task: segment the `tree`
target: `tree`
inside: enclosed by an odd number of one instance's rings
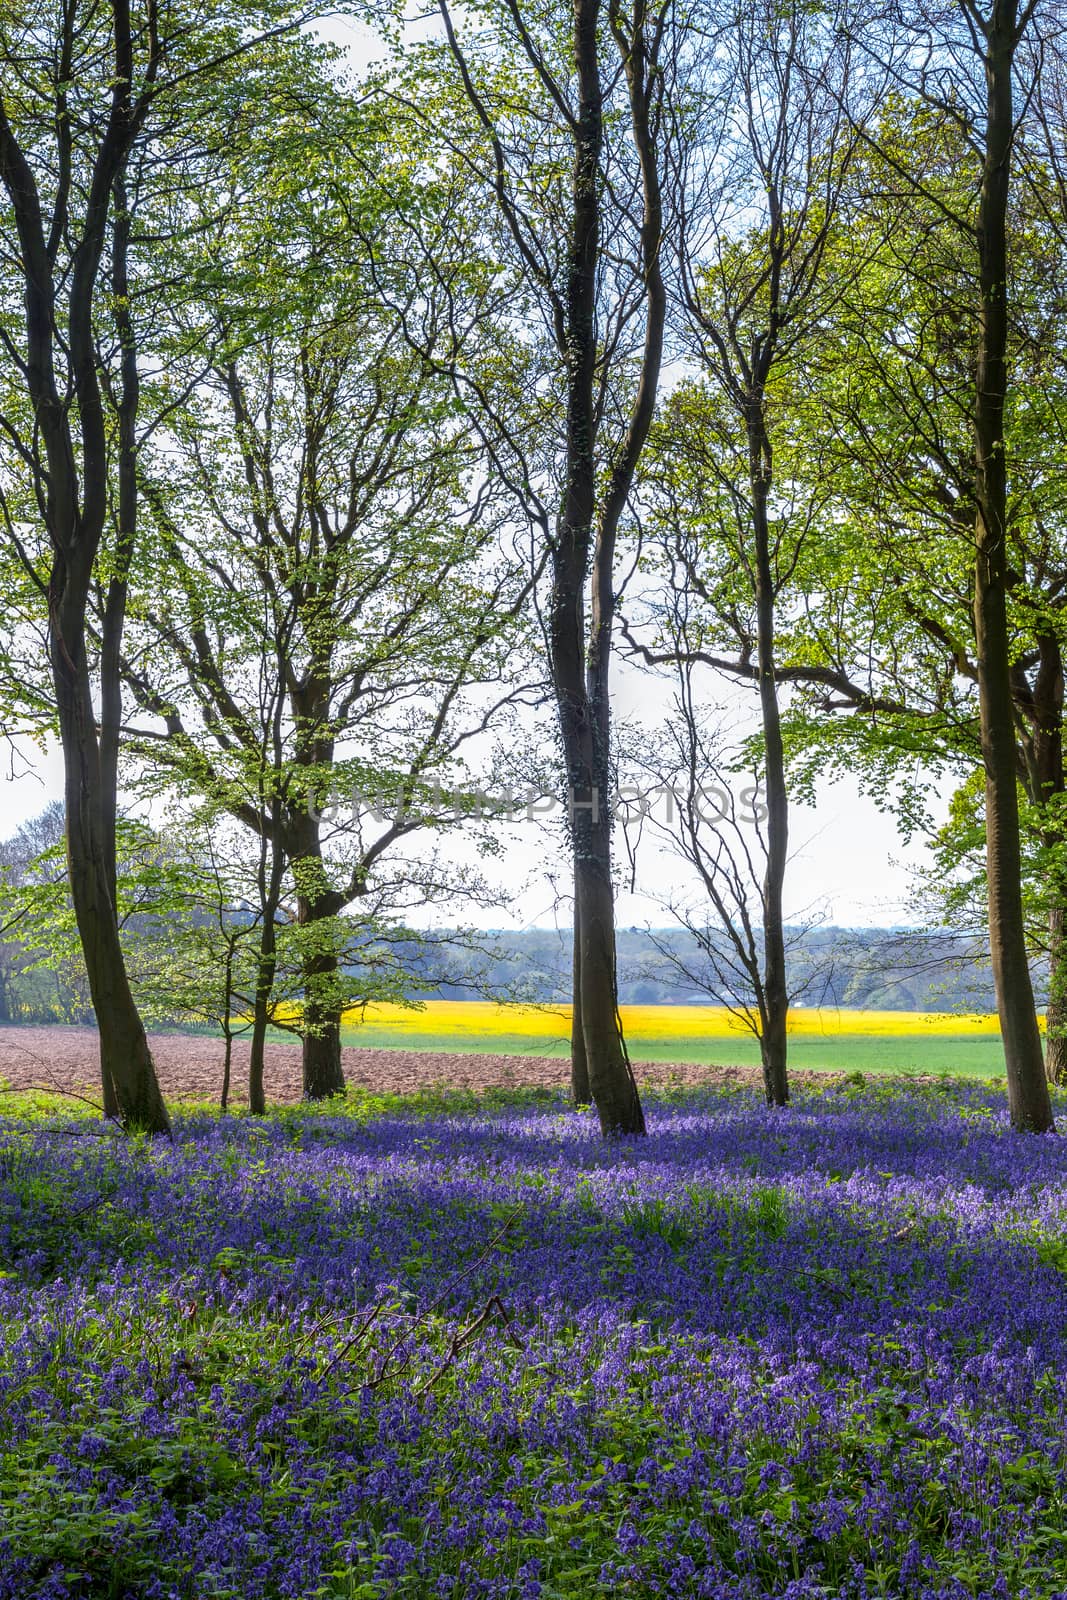
[[[981,186],[982,160],[954,117],[921,101],[890,106],[854,178],[862,205],[835,251],[843,257],[837,315],[808,367],[809,415],[824,419],[812,431],[809,454],[827,464],[834,487],[830,542],[833,556],[791,634],[789,649],[798,679],[807,679],[813,720],[793,726],[794,739],[814,739],[818,761],[846,759],[866,768],[877,793],[918,758],[964,776],[976,761],[985,766],[979,716],[979,656],[974,599],[975,457],[972,397],[981,335],[974,294],[980,277],[977,243],[959,231]],[[1063,408],[1063,351],[1044,285],[1060,273],[1061,248],[1046,218],[1056,210],[1046,173],[1028,157],[1011,209],[1009,362],[1013,381],[1004,423],[1005,458],[1010,468],[1006,521],[1013,782],[1021,787],[1031,825],[1038,826],[1048,878],[1051,949],[1056,950],[1063,779],[1062,763],[1064,506],[1054,461]],[[909,826],[924,810],[918,785],[908,782],[899,796]],[[861,713],[833,726],[824,714],[847,709]],[[1048,1052],[1049,1072],[1058,1071],[1055,1027]]]
[[[387,232],[392,208],[412,197],[402,159],[385,142],[378,112],[336,101],[332,144],[299,105],[272,150],[254,146],[238,160],[273,173],[272,203],[232,209],[224,239],[212,235],[202,290],[213,311],[211,354],[139,467],[153,535],[138,576],[144,595],[123,662],[124,677],[142,712],[135,748],[169,782],[199,793],[260,836],[263,949],[254,1048],[261,1047],[274,960],[273,925],[288,871],[295,894],[294,942],[301,955],[304,1092],[311,1099],[344,1091],[340,1043],[352,932],[344,913],[358,901],[368,930],[418,897],[443,892],[436,863],[387,865],[400,840],[451,819],[447,794],[463,787],[462,748],[482,732],[499,706],[522,696],[520,606],[528,586],[501,539],[498,517],[450,393],[428,363],[404,347],[396,316],[368,284],[360,232]],[[229,282],[247,291],[217,300],[217,255],[227,260]],[[388,805],[378,817],[358,799],[383,794]],[[517,682],[501,689],[505,668]]]
[[[210,969],[192,959],[192,948],[201,938],[206,918],[203,913],[204,865],[185,849],[176,852],[152,827],[130,816],[119,816],[116,829],[116,909],[130,983],[140,1014],[151,1022],[166,1024],[203,1019],[203,994],[216,986],[219,970],[218,951],[212,953]],[[0,847],[6,862],[0,894],[6,928],[17,940],[14,967],[22,978],[38,974],[51,980],[50,1003],[38,1019],[83,1024],[92,1018],[90,995],[66,866],[63,806],[54,801]]]
[[[967,409],[973,453],[969,498],[973,530],[972,603],[981,749],[986,779],[986,824],[990,943],[1004,1046],[1013,1126],[1033,1131],[1050,1129],[1052,1120],[1027,957],[1021,886],[1021,858],[1009,620],[1008,466],[1004,431],[1009,399],[1010,271],[1010,216],[1017,134],[1014,82],[1023,40],[1034,23],[1035,3],[1020,7],[1016,0],[993,0],[984,8],[970,0],[956,1],[900,20],[905,47],[897,79],[962,138],[977,168],[977,191],[949,199],[932,193],[905,153],[884,139],[875,146],[895,177],[897,188],[935,205],[939,226],[951,232],[976,263],[970,309],[975,331],[975,356]],[[878,55],[883,39],[874,29],[866,37],[856,32],[856,45]]]
[[[866,133],[864,159],[854,162],[849,208],[824,261],[827,286],[836,299],[796,377],[805,399],[799,447],[790,457],[791,488],[831,484],[815,553],[788,598],[789,627],[779,642],[779,681],[806,684],[806,707],[816,712],[818,760],[861,750],[873,784],[900,775],[902,761],[924,760],[963,771],[976,754],[988,771],[989,751],[981,736],[983,650],[975,597],[975,525],[981,509],[976,466],[975,380],[985,335],[979,219],[988,154],[982,133],[985,99],[938,104],[932,91],[907,105],[893,100]],[[1004,503],[1012,774],[1044,815],[1049,862],[1060,823],[1062,666],[1060,627],[1062,497],[1049,470],[1048,438],[1058,435],[1062,364],[1042,280],[1056,251],[1054,227],[1042,226],[1041,214],[1055,214],[1055,189],[1030,161],[1026,181],[1042,192],[1024,203],[1018,186],[1009,214],[1012,396],[1004,421],[1012,494]],[[1013,1115],[1018,1126],[1039,1126],[1042,1086],[1024,1091],[1013,1075]],[[901,799],[910,822],[922,811],[921,786],[905,785]],[[859,713],[829,725],[825,712]]]
[[[63,806],[53,801],[0,844],[0,1021],[84,1023],[92,1014],[85,972],[76,938],[70,938],[70,929],[61,940],[51,939],[47,919],[57,902],[67,909]]]
[[[113,460],[103,398],[96,339],[108,264],[120,319],[125,266],[125,180],[135,149],[176,116],[192,84],[216,78],[266,33],[295,27],[295,11],[258,5],[237,22],[187,7],[161,17],[153,1],[133,10],[125,0],[102,6],[73,0],[58,10],[43,3],[0,17],[0,50],[5,86],[0,102],[0,180],[7,207],[0,222],[6,259],[15,265],[24,292],[21,318],[10,302],[4,307],[2,337],[10,379],[2,425],[7,464],[21,482],[18,496],[44,528],[49,552],[43,574],[29,549],[23,524],[8,512],[5,530],[47,605],[49,658],[58,729],[64,754],[67,844],[72,895],[99,1030],[105,1110],[118,1111],[127,1124],[165,1132],[169,1126],[142,1024],[125,970],[114,901],[114,799],[107,727],[113,724],[125,546],[111,552],[119,588],[107,613],[101,654],[104,737],[98,733],[85,621],[94,584],[100,580]],[[137,401],[129,388],[123,393],[127,426]]]
[[[830,960],[810,957],[811,919],[786,928],[779,904],[767,904],[779,887],[768,870],[770,821],[759,769],[745,774],[743,757],[726,732],[699,703],[695,679],[703,674],[700,651],[689,638],[684,619],[676,614],[671,656],[676,688],[664,727],[641,740],[640,755],[633,758],[636,785],[634,858],[648,844],[658,844],[692,869],[697,890],[655,896],[685,936],[649,929],[645,937],[657,957],[653,972],[687,994],[704,994],[738,1018],[758,1042],[767,1104],[781,1106],[788,1102],[784,1039],[789,1007],[829,979]],[[777,915],[781,939],[782,995],[768,988],[767,928]]]
[[[1033,2],[1020,12],[1017,0],[993,0],[986,13],[967,5],[967,21],[977,31],[986,84],[982,183],[976,225],[980,273],[979,340],[974,392],[976,547],[974,603],[981,741],[986,773],[986,833],[991,952],[1005,1052],[1012,1125],[1041,1133],[1053,1127],[1028,963],[1021,889],[1021,854],[1007,595],[1010,581],[1007,521],[1007,465],[1004,444],[1005,405],[1007,395],[1009,198],[1015,133],[1014,56],[1033,10]]]
[[[689,702],[691,666],[706,662],[754,684],[758,692],[767,823],[758,980],[747,951],[743,963],[760,996],[761,1043],[768,1100],[787,1103],[787,981],[783,894],[788,852],[788,801],[777,660],[778,606],[797,576],[828,495],[815,473],[790,482],[790,445],[804,427],[798,376],[841,288],[823,264],[837,226],[851,158],[879,89],[859,80],[841,15],[776,4],[751,6],[720,23],[728,48],[708,64],[700,111],[678,175],[684,214],[679,250],[688,346],[702,376],[677,388],[654,435],[654,465],[645,490],[651,539],[660,552],[647,611],[661,642],[655,650],[627,635],[644,661],[678,665],[683,705]],[[712,900],[731,932],[745,919],[732,893],[720,901],[715,873],[703,855],[698,864]],[[737,882],[733,859],[725,876]]]
[[[615,618],[617,540],[653,415],[663,353],[667,300],[663,260],[666,233],[663,184],[671,113],[666,92],[676,64],[677,34],[672,6],[578,0],[570,15],[507,5],[485,9],[480,30],[462,38],[446,0],[440,6],[459,99],[429,109],[448,157],[462,164],[496,212],[496,245],[516,279],[516,315],[527,309],[545,332],[539,346],[546,374],[523,421],[494,412],[458,349],[450,360],[456,388],[552,572],[544,626],[549,670],[558,718],[574,870],[572,1086],[577,1103],[594,1100],[604,1133],[642,1133],[645,1124],[618,1017],[612,855],[610,666]]]
[[[226,1111],[230,1098],[234,1041],[257,1027],[256,992],[262,953],[259,859],[249,860],[243,833],[226,819],[180,812],[167,818],[165,835],[180,841],[175,854],[158,847],[160,866],[148,905],[149,914],[127,932],[127,943],[135,991],[142,1014],[163,1024],[204,1024],[220,1031],[224,1044],[220,1107]],[[257,1080],[252,1074],[249,1087],[250,1110],[263,1110],[252,1101]],[[262,1094],[262,1061],[258,1081]]]
[[[988,949],[982,935],[985,918],[985,868],[984,772],[977,763],[952,794],[947,818],[931,839],[932,865],[916,874],[915,903],[937,928],[954,928],[965,950],[969,941],[973,961]],[[1063,1044],[1062,950],[1055,948],[1062,921],[1062,886],[1064,870],[1062,836],[1052,848],[1047,845],[1049,818],[1025,799],[1021,808],[1023,859],[1023,889],[1028,939],[1036,978],[1046,997],[1046,1070],[1050,1084],[1057,1081],[1056,1071]]]

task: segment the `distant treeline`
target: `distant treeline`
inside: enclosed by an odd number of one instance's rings
[[[977,939],[946,931],[824,927],[790,930],[788,961],[791,993],[795,1004],[916,1011],[994,1011],[996,1002],[988,956]],[[442,976],[424,992],[439,998],[471,998],[473,972],[478,993],[537,1001],[569,999],[571,966],[570,933],[551,929],[486,935],[477,960],[469,949],[435,946],[422,963],[413,948],[410,964],[430,981],[435,973]],[[710,963],[693,935],[683,930],[619,930],[618,1000],[624,1004],[717,1004],[724,998],[715,985]],[[1044,974],[1038,967],[1034,978],[1040,988]]]
[[[993,1011],[997,1007],[988,957],[977,938],[946,931],[824,927],[791,930],[788,947],[790,990],[794,1005],[920,1011]],[[392,959],[411,981],[397,985],[413,997],[561,1002],[570,1000],[571,951],[569,930],[540,929],[467,935],[440,929],[429,935],[397,930],[392,946]],[[676,929],[628,930],[619,932],[618,998],[621,1004],[717,1004],[736,999],[717,986],[711,962],[692,932]],[[0,1023],[90,1023],[93,1019],[85,973],[76,949],[52,948],[44,961],[40,950],[18,941],[13,928],[0,941]],[[153,923],[151,940],[141,927],[144,918],[132,917],[123,930],[133,971],[143,965],[141,945],[148,951],[158,939]],[[191,1015],[177,1007],[172,1014],[154,1007],[155,1026],[188,1026]],[[1033,975],[1042,999],[1045,971],[1039,964]],[[360,965],[348,962],[349,978],[359,984]]]

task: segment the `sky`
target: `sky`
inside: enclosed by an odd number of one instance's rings
[[[794,806],[791,817],[792,850],[787,880],[786,909],[787,921],[815,920],[835,926],[900,926],[919,920],[909,904],[912,870],[925,864],[929,853],[921,843],[903,844],[893,824],[852,781],[822,786],[814,808]],[[567,922],[568,906],[557,904],[556,885],[566,886],[567,866],[561,844],[535,827],[509,829],[510,850],[497,871],[517,888],[510,919],[494,911],[475,919],[487,926],[551,926]],[[618,894],[617,921],[623,927],[665,926],[670,920],[663,900],[693,888],[685,867],[658,852],[645,858],[641,879],[647,892]]]
[[[929,854],[920,840],[906,846],[891,819],[851,779],[817,785],[815,807],[794,804],[791,813],[791,855],[786,888],[786,919],[844,926],[898,926],[920,920],[909,904],[913,870],[927,863]],[[570,875],[562,827],[523,818],[511,825],[497,824],[503,851],[486,869],[499,895],[496,903],[478,909],[468,904],[425,910],[411,918],[420,927],[464,923],[489,928],[549,927],[567,924],[569,908],[564,899]],[[63,798],[62,761],[55,747],[43,756],[25,744],[16,753],[8,748],[0,778],[0,837],[6,837],[49,802]],[[671,919],[664,901],[693,892],[692,871],[645,841],[638,857],[638,893],[622,888],[616,910],[621,927],[665,926]],[[616,672],[619,689],[616,703],[621,713],[651,717],[662,710],[664,688],[647,674]],[[461,865],[478,865],[480,857],[456,835],[445,854]],[[935,820],[946,813],[948,792],[934,795]],[[717,679],[708,688],[728,702],[731,690]],[[624,840],[617,836],[616,858],[625,865]]]
[[[930,851],[921,839],[905,844],[893,820],[852,778],[818,782],[813,807],[793,802],[790,815],[790,858],[785,892],[787,921],[854,927],[913,925],[923,919],[912,902],[915,870],[930,865]],[[491,870],[507,893],[509,916],[492,906],[477,914],[464,907],[462,919],[486,927],[548,927],[568,923],[570,908],[565,900],[570,871],[562,822],[546,824],[524,818],[509,826],[498,824],[498,835],[506,850]],[[647,832],[638,852],[636,894],[623,884],[616,900],[619,927],[663,927],[672,921],[667,901],[698,897],[692,868],[659,848]],[[615,716],[633,718],[651,727],[662,716],[669,692],[662,679],[615,662]],[[707,675],[707,703],[728,713],[732,727],[745,728],[744,709],[752,707],[753,696],[711,673]],[[930,808],[935,825],[945,817],[951,788],[931,789]],[[625,839],[617,829],[614,851],[621,878],[627,876]],[[450,920],[448,915],[428,913],[420,920],[439,925]],[[452,859],[474,863],[474,854],[455,847]]]

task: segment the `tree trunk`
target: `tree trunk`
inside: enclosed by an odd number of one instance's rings
[[[588,1067],[582,1018],[581,991],[581,946],[578,885],[575,871],[573,930],[572,985],[571,1069],[571,1087],[573,1103],[578,1107],[588,1106],[591,1102]]]
[[[51,608],[50,647],[65,775],[66,833],[70,887],[100,1039],[101,1072],[105,1112],[117,1115],[126,1127],[170,1133],[170,1126],[144,1029],[128,981],[109,884],[108,862],[101,817],[102,805],[99,753],[81,620],[85,613],[76,600],[65,619],[63,602],[53,593]]]
[[[755,417],[750,418],[748,427],[755,549],[757,640],[761,718],[764,741],[764,772],[767,809],[766,864],[762,893],[764,958],[763,985],[766,1021],[761,1051],[766,1098],[769,1105],[784,1106],[788,1101],[787,1056],[788,995],[783,918],[783,892],[788,853],[789,810],[775,663],[775,587],[768,522],[767,499],[772,479],[771,446],[762,412],[762,395],[754,400]]]
[[[584,1056],[588,1094],[597,1109],[604,1134],[645,1132],[640,1100],[622,1039],[617,1006],[614,906],[611,873],[611,815],[607,786],[602,777],[608,764],[597,756],[592,728],[592,713],[582,671],[580,607],[566,606],[557,576],[552,614],[551,635],[557,698],[570,791],[570,831],[574,862],[575,900],[575,1018],[580,1019],[581,1041],[577,1055]]]
[[[644,1134],[645,1124],[639,1094],[624,1044],[617,1005],[615,926],[610,853],[610,817],[586,830],[576,853],[576,891],[580,948],[580,1008],[590,1096],[597,1109],[604,1134]]]
[[[643,1134],[646,1125],[618,1018],[614,910],[611,870],[611,761],[609,673],[614,609],[614,556],[617,531],[651,421],[661,362],[666,298],[661,272],[662,208],[651,109],[655,97],[642,13],[635,11],[632,35],[625,37],[621,15],[613,14],[611,24],[629,91],[632,131],[642,178],[641,264],[646,293],[645,341],[637,389],[627,431],[613,457],[598,515],[597,295],[601,250],[600,184],[603,143],[603,110],[598,47],[600,0],[575,0],[573,37],[577,93],[566,288],[561,305],[561,346],[567,386],[564,490],[557,527],[548,633],[553,683],[559,717],[569,795],[576,915],[575,1009],[580,1021],[588,1088],[605,1134]],[[584,588],[592,555],[590,634],[586,653]]]
[[[776,1017],[773,1022],[768,1018],[760,1038],[761,1069],[764,1083],[765,1098],[768,1106],[781,1108],[789,1104],[787,1068],[787,1036],[784,1017]]]
[[[110,896],[117,916],[117,836],[118,768],[122,718],[121,643],[127,605],[128,575],[136,534],[137,493],[136,474],[136,425],[140,387],[129,295],[128,264],[131,224],[124,179],[120,175],[112,186],[115,209],[112,242],[112,288],[115,323],[120,352],[120,386],[116,398],[117,422],[117,493],[115,503],[117,527],[112,570],[102,619],[100,655],[100,723],[101,823],[104,858]],[[104,1114],[117,1117],[118,1108],[109,1079],[104,1081]]]
[[[1048,1083],[1067,1083],[1067,949],[1064,924],[1067,905],[1067,845],[1061,820],[1064,786],[1063,737],[1064,671],[1059,640],[1051,633],[1038,634],[1039,665],[1032,687],[1026,672],[1015,668],[1013,684],[1022,775],[1029,799],[1038,817],[1045,860],[1049,971],[1046,1016],[1045,1067]]]
[[[132,223],[124,180],[121,174],[113,183],[114,219],[112,233],[112,302],[120,355],[120,384],[113,398],[117,419],[117,492],[115,498],[116,535],[101,629],[100,664],[100,754],[103,840],[112,900],[117,909],[117,859],[116,838],[119,756],[122,714],[121,646],[128,598],[128,576],[136,541],[138,496],[137,481],[137,418],[140,396],[139,370],[131,310],[128,262]]]
[[[292,797],[303,802],[290,811],[288,819],[289,856],[297,892],[297,918],[303,940],[301,958],[303,998],[302,1033],[302,1092],[305,1100],[314,1101],[346,1093],[341,1056],[340,966],[331,924],[346,903],[330,882],[322,857],[321,820],[314,798],[320,785],[309,776],[306,782],[293,784]],[[332,669],[329,647],[319,648],[300,685],[290,690],[290,708],[296,730],[294,757],[297,768],[315,776],[333,767],[334,747],[330,717]]]
[[[577,996],[589,1097],[596,1106],[604,1134],[643,1134],[646,1130],[640,1098],[624,1042],[618,1009],[615,922],[611,848],[610,731],[607,671],[608,628],[598,630],[594,608],[593,642],[585,685],[585,692],[567,695],[561,703],[561,724],[571,777],[570,820],[574,859],[578,989]],[[572,651],[561,652],[564,666],[572,659]],[[582,708],[577,718],[572,713],[576,703]]]
[[[1028,962],[1021,884],[1021,859],[1016,750],[1007,613],[1007,478],[1003,433],[1007,372],[1007,219],[1014,124],[1012,75],[1017,9],[1016,0],[996,0],[986,32],[987,121],[978,225],[981,297],[974,417],[977,516],[974,600],[982,751],[985,769],[987,867],[991,956],[1005,1056],[1011,1122],[1015,1128],[1038,1132],[1052,1129],[1053,1123]]]
[[[339,962],[326,928],[334,916],[332,898],[314,893],[298,894],[297,915],[301,927],[312,935],[302,960],[303,990],[302,1057],[303,1098],[314,1101],[345,1093],[341,1051],[341,1009],[337,1001]],[[313,872],[321,872],[321,861],[316,855],[311,863]],[[298,884],[302,869],[310,864],[294,862]]]
[[[220,1110],[227,1111],[231,1077],[233,1038],[232,1018],[233,1008],[233,971],[237,939],[232,934],[227,937],[224,971],[224,1010],[223,1023],[225,1046],[223,1079],[220,1096]]]
[[[264,1076],[264,1057],[270,992],[273,986],[273,954],[265,958],[262,949],[257,964],[257,986],[254,1007],[249,1063],[249,1110],[252,1115],[264,1115],[266,1111]]]
[[[267,874],[268,839],[261,835],[259,878],[262,924],[256,967],[256,983],[249,1065],[249,1109],[252,1114],[263,1115],[266,1111],[264,1080],[264,1058],[270,1003],[275,981],[277,958],[277,941],[276,920],[286,859],[278,839],[278,820],[275,814],[275,836],[269,843],[271,854],[271,867],[269,880]]]
[[[233,1042],[233,1035],[232,1030],[227,1020],[224,1034],[225,1042],[223,1079],[220,1096],[220,1108],[223,1112],[227,1111],[231,1077]]]
[[[305,1028],[302,1044],[303,1097],[308,1100],[317,1100],[345,1094],[345,1082],[342,1065],[341,1046],[341,1018],[338,1011],[321,1008],[314,1003],[305,1001]]]
[[[605,6],[602,0],[574,0],[569,16],[573,89],[564,107],[554,87],[549,91],[563,117],[562,136],[571,141],[570,189],[559,253],[562,272],[549,265],[553,252],[518,244],[530,287],[543,295],[559,358],[565,397],[565,449],[559,509],[550,546],[552,587],[546,633],[572,816],[570,833],[575,879],[574,1008],[572,1026],[572,1088],[578,1101],[591,1094],[605,1133],[643,1133],[644,1122],[618,1019],[611,868],[609,666],[614,609],[614,558],[617,533],[651,424],[662,360],[667,295],[662,275],[663,213],[657,140],[669,119],[663,115],[667,12],[650,19],[644,7]],[[645,316],[643,351],[637,368],[610,331],[597,330],[598,295],[617,278],[602,236],[601,193],[612,189],[603,167],[604,139],[600,40],[617,51],[605,76],[627,82],[629,129],[640,172],[642,211],[635,280],[641,284],[640,302],[628,287],[616,306],[618,334]],[[598,450],[606,397],[626,390],[625,371],[637,376],[627,426],[609,453]],[[522,202],[510,190],[505,138],[495,144],[500,163],[494,193],[515,239],[523,233]],[[441,17],[469,99],[488,132],[489,122],[453,28],[447,0],[441,0]],[[592,608],[586,661],[585,600],[592,556]],[[585,808],[599,804],[602,820],[594,827]]]
[[[1049,909],[1049,973],[1045,1054],[1046,1076],[1049,1083],[1059,1085],[1067,1084],[1067,942],[1065,938],[1065,910],[1062,904],[1056,904]]]
[[[110,497],[109,446],[101,399],[93,300],[105,243],[112,188],[120,181],[148,101],[132,101],[133,41],[128,7],[113,8],[113,63],[110,109],[101,139],[75,191],[85,196],[80,229],[71,213],[69,185],[52,185],[50,196],[58,205],[48,231],[34,172],[0,105],[0,175],[18,227],[25,304],[26,360],[21,366],[33,410],[40,495],[52,553],[49,587],[49,647],[65,773],[66,829],[71,892],[99,1032],[104,1105],[128,1126],[169,1133],[169,1124],[144,1030],[130,988],[118,932],[114,888],[113,818],[101,762],[86,649],[87,607]],[[68,299],[65,334],[61,339],[54,249],[60,240],[72,241],[69,272],[63,275]],[[65,374],[57,378],[57,353]]]

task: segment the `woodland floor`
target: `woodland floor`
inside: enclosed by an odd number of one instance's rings
[[[857,1081],[841,1071],[779,1113],[733,1081],[655,1099],[647,1140],[606,1140],[557,1093],[385,1100],[355,1094],[314,1113],[278,1106],[263,1119],[174,1105],[174,1140],[128,1139],[67,1105],[0,1099],[0,1600],[292,1600],[831,1600],[1067,1600],[1067,1141],[1012,1134],[1003,1089],[986,1082]],[[387,1053],[374,1059],[400,1085],[444,1068],[481,1083],[508,1070],[499,1060]],[[91,1065],[92,1036],[0,1034],[38,1062]],[[214,1043],[171,1039],[158,1050],[163,1071],[202,1052],[210,1085]],[[276,1046],[273,1069],[293,1094],[297,1050]],[[527,1080],[564,1064],[520,1059],[510,1070]]]
[[[504,1088],[560,1088],[566,1084],[569,1064],[558,1056],[457,1053],[345,1047],[342,1057],[347,1083],[379,1093],[413,1093],[438,1087],[474,1091]],[[86,1027],[0,1026],[0,1086],[12,1090],[40,1089],[94,1094],[99,1087],[96,1031]],[[151,1041],[163,1091],[168,1099],[217,1097],[222,1082],[223,1041],[202,1035],[155,1034]],[[650,1086],[757,1085],[761,1077],[757,1067],[714,1063],[634,1062],[641,1084]],[[301,1082],[299,1043],[273,1042],[266,1047],[265,1086],[268,1102],[282,1103],[299,1101]],[[248,1042],[234,1044],[231,1101],[236,1107],[247,1103]],[[836,1075],[806,1072],[792,1077],[814,1083]]]

